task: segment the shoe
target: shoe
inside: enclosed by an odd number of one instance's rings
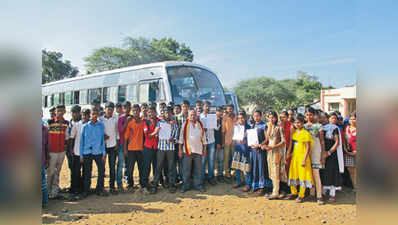
[[[201,193],[205,193],[206,191],[207,190],[203,187],[201,187],[201,189],[200,187],[198,191]]]
[[[216,185],[217,183],[213,177],[212,179],[208,180],[208,183],[212,185]]]
[[[241,184],[235,184],[231,187],[235,189],[241,187]]]
[[[175,193],[177,189],[175,186],[171,186],[170,188],[169,186],[169,193]]]
[[[225,181],[223,177],[224,176],[217,176],[217,182],[221,183],[225,183]]]
[[[180,192],[183,193],[187,192],[189,189],[182,188]]]
[[[286,200],[292,200],[296,198],[298,196],[293,194],[289,194],[283,199]]]
[[[264,196],[265,194],[265,190],[262,188],[258,190],[254,193],[258,196]]]
[[[244,192],[248,192],[252,189],[248,186],[245,186],[242,190]]]
[[[267,200],[272,200],[279,199],[279,195],[271,195],[267,197],[269,199]]]

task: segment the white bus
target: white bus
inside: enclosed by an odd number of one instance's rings
[[[181,104],[183,100],[188,100],[193,106],[196,100],[206,100],[211,102],[213,106],[221,106],[226,104],[223,88],[215,73],[206,67],[196,64],[188,62],[167,61],[123,68],[93,74],[85,75],[53,82],[42,85],[42,103],[44,118],[50,118],[49,109],[59,104],[64,104],[67,110],[66,119],[71,119],[70,108],[74,105],[79,105],[83,108],[89,108],[91,103],[95,100],[99,100],[103,106],[108,100],[115,103],[129,101],[133,104],[137,103],[141,104],[151,102],[164,103],[173,102],[176,104]]]

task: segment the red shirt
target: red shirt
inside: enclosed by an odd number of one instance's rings
[[[150,134],[154,132],[156,128],[156,125],[160,119],[156,118],[154,123],[153,123],[150,125],[149,126],[150,122],[149,120],[145,120],[144,127],[144,131],[145,139],[144,146],[147,148],[153,149],[157,149],[158,147],[158,136],[149,137],[149,133]]]
[[[65,147],[67,135],[67,129],[69,126],[69,122],[65,120],[64,119],[61,123],[59,120],[52,119],[48,121],[48,127],[49,131],[48,134],[49,134],[48,138],[49,148],[50,152],[55,153],[65,152]]]

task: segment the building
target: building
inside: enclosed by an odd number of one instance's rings
[[[356,111],[356,85],[352,85],[354,86],[341,87],[343,88],[336,89],[322,90],[321,93],[321,109],[326,112],[331,113],[329,112],[337,111],[341,112],[341,113],[344,118],[349,116],[353,111]]]

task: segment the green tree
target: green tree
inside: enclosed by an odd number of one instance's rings
[[[150,40],[142,37],[136,38],[130,37],[126,37],[123,41],[121,48],[113,47],[105,47],[94,50],[93,54],[85,58],[88,73],[99,72],[123,67],[170,60],[193,61],[193,54],[190,48],[183,43],[179,43],[175,40],[171,38],[154,39]]]
[[[77,67],[72,66],[70,61],[68,60],[63,60],[62,57],[63,57],[62,53],[53,51],[48,51],[45,49],[43,50],[42,51],[42,84],[63,79],[68,78],[75,77],[78,73],[79,72],[77,68]]]
[[[308,104],[313,102],[313,100],[320,97],[320,90],[323,88],[317,77],[304,72],[298,71],[296,79],[292,79],[276,80],[272,78],[263,77],[247,79],[238,83],[233,89],[234,92],[240,100],[240,105],[254,104],[259,109],[265,111],[271,109],[279,111],[283,109],[296,107]]]

